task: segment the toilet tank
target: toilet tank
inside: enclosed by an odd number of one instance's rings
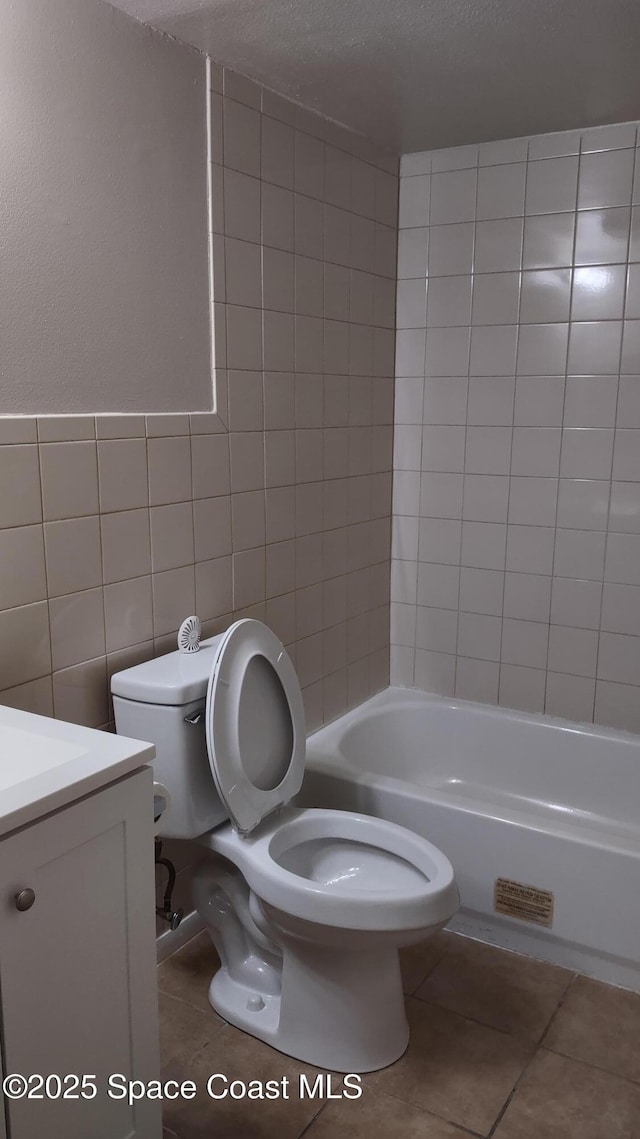
[[[209,763],[205,734],[204,711],[208,682],[220,636],[202,642],[198,653],[185,654],[176,651],[114,674],[111,683],[117,733],[153,743],[157,752],[153,764],[155,778],[165,785],[170,795],[170,808],[158,832],[165,837],[188,839],[198,837],[227,820],[228,814],[217,792]]]

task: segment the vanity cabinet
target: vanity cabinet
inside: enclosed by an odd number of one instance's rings
[[[5,1073],[92,1076],[98,1091],[94,1099],[5,1099],[6,1133],[13,1139],[159,1139],[161,1133],[160,1104],[144,1099],[133,1105],[107,1096],[107,1078],[113,1073],[146,1081],[159,1078],[153,870],[152,772],[145,767],[0,839],[0,985],[2,1029],[2,1066]]]

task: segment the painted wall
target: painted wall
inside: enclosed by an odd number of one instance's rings
[[[203,55],[136,23],[100,0],[0,0],[2,91],[0,109],[0,414],[197,411],[212,409],[209,312],[207,296],[205,66]]]
[[[635,124],[404,156],[401,166],[392,595],[392,679],[399,684],[640,731],[640,168]]]

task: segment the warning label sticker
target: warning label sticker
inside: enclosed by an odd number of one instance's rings
[[[552,927],[553,919],[554,897],[552,892],[504,878],[499,878],[495,880],[494,895],[494,906],[495,912],[548,927]]]

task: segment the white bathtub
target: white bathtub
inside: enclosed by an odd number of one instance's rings
[[[640,991],[640,736],[409,691],[390,688],[308,738],[306,773],[300,803],[360,811],[395,821],[425,836],[447,854],[455,869],[461,895],[461,908],[449,928]],[[550,927],[495,912],[494,890],[496,879],[506,879],[552,894],[553,913]]]

